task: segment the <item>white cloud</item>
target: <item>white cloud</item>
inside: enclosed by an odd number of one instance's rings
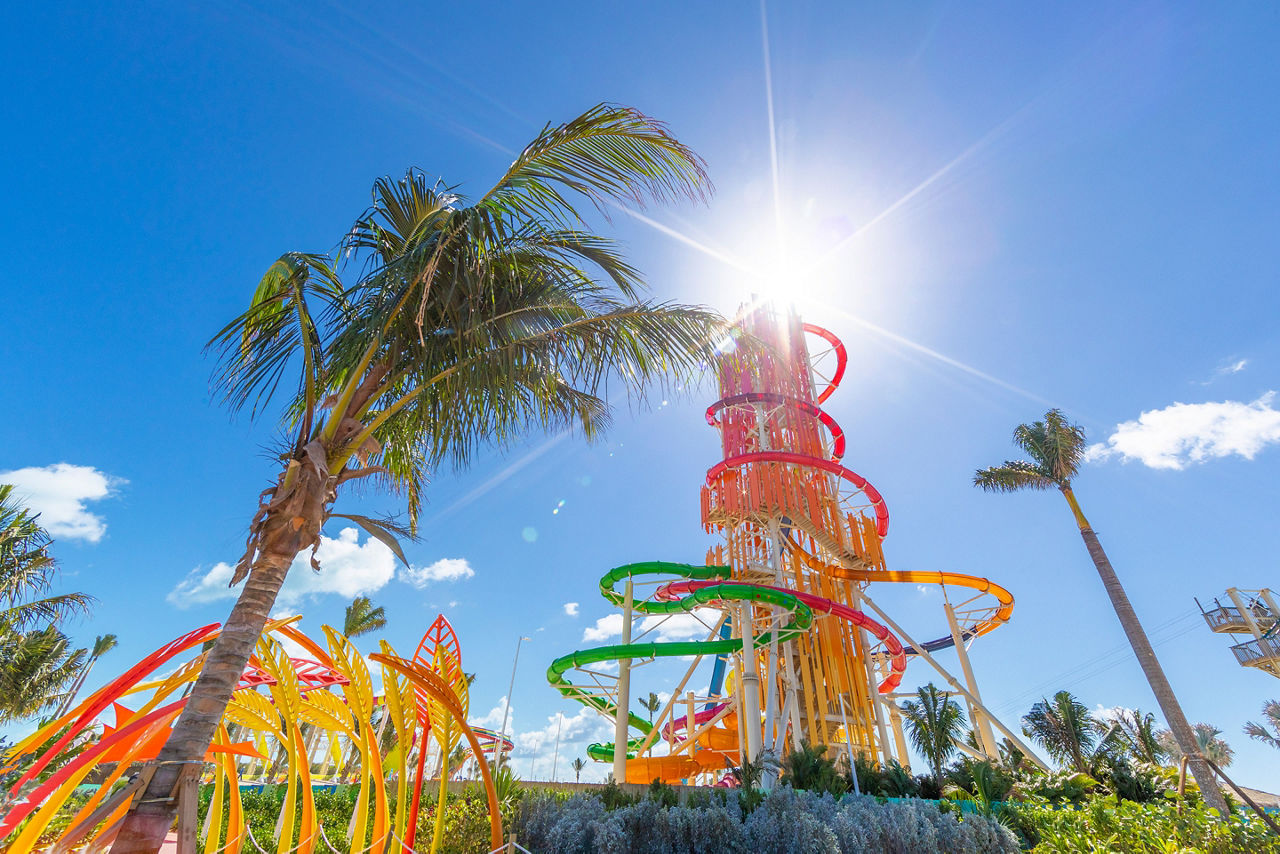
[[[430,582],[447,581],[455,581],[473,577],[475,573],[465,558],[443,558],[425,567],[401,567],[399,576],[401,580],[419,589],[426,587]]]
[[[505,730],[515,746],[509,755],[517,774],[527,779],[533,770],[540,781],[550,778],[557,753],[557,730],[559,730],[558,760],[554,764],[557,780],[572,781],[575,777],[570,764],[577,757],[585,757],[586,747],[592,743],[613,741],[614,721],[585,706],[569,716],[560,711],[546,718],[546,726],[522,732],[517,725],[516,707],[512,705]],[[469,724],[497,731],[502,726],[506,700],[504,696],[486,714],[469,717]],[[607,764],[589,761],[583,772],[583,781],[602,781],[611,769]]]
[[[1280,442],[1280,411],[1271,406],[1277,392],[1269,391],[1251,403],[1228,401],[1193,404],[1175,403],[1162,409],[1143,412],[1137,420],[1120,423],[1107,441],[1088,448],[1086,459],[1093,461],[1119,456],[1123,461],[1138,460],[1151,468],[1181,470],[1189,464],[1236,455],[1252,460],[1265,446]]]
[[[361,543],[356,528],[345,528],[335,539],[322,535],[317,557],[322,569],[317,573],[310,568],[309,551],[301,554],[295,559],[277,600],[285,607],[308,597],[332,593],[350,598],[375,592],[390,582],[395,573],[395,557],[389,548],[373,538]],[[206,571],[196,568],[167,595],[167,602],[181,608],[237,597],[240,590],[227,587],[233,573],[233,566],[221,561]]]
[[[568,602],[563,605],[565,615],[575,617],[579,615],[579,602]]]
[[[1218,369],[1218,373],[1222,375],[1239,373],[1247,367],[1250,360],[1242,358],[1230,364]]]
[[[718,610],[711,608],[700,608],[691,613],[683,613],[670,616],[655,615],[645,617],[633,630],[633,639],[653,631],[656,635],[655,640],[662,642],[687,640],[706,637],[719,618]],[[594,626],[584,629],[583,642],[603,642],[615,637],[621,637],[623,626],[623,616],[617,612],[598,619]]]
[[[583,642],[601,642],[615,636],[620,636],[622,632],[623,618],[621,614],[616,613],[598,619],[594,626],[585,629],[582,638]]]
[[[32,511],[39,514],[39,522],[52,536],[68,539],[81,539],[93,543],[100,541],[107,528],[102,517],[86,510],[86,502],[100,500],[111,496],[116,487],[128,482],[87,466],[58,463],[43,467],[29,467],[0,473],[0,483],[15,485],[15,492]]]

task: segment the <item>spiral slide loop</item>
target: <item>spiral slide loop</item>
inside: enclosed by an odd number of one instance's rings
[[[628,577],[672,575],[682,579],[662,585],[651,599],[633,601],[633,610],[649,615],[670,615],[689,612],[702,607],[721,607],[731,602],[754,601],[788,610],[791,620],[774,632],[765,632],[752,637],[755,647],[790,641],[809,629],[816,614],[835,616],[866,628],[884,643],[892,659],[892,673],[878,688],[884,694],[896,689],[907,664],[901,643],[887,628],[859,611],[821,597],[785,588],[728,581],[732,569],[727,566],[698,566],[665,562],[647,562],[619,566],[601,577],[600,594],[614,605],[622,605],[626,598],[615,587]],[[699,656],[742,653],[742,638],[695,641],[658,641],[610,645],[572,652],[553,661],[547,672],[548,682],[565,696],[611,717],[616,714],[616,703],[587,687],[570,683],[565,675],[571,669],[625,659],[650,660],[661,657]],[[629,725],[642,734],[628,743],[628,756],[652,730],[651,723],[629,712]],[[588,755],[601,762],[613,759],[613,744],[595,744],[588,747]],[[723,709],[723,704],[694,718],[706,721]]]

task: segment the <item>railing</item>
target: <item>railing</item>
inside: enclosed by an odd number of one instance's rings
[[[1237,608],[1220,606],[1210,610],[1202,611],[1203,616],[1210,629],[1215,632],[1239,632],[1246,633],[1250,630],[1243,616]]]
[[[1252,640],[1235,645],[1231,648],[1236,657],[1239,664],[1247,666],[1259,664],[1265,661],[1280,662],[1280,640],[1264,638]]]

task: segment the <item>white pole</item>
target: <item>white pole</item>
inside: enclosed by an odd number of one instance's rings
[[[945,601],[944,607],[954,645],[968,689],[975,698],[980,696],[961,630],[952,605]],[[991,727],[985,716],[972,702],[966,698],[969,707],[970,721],[986,756],[995,760],[999,759],[998,746]]]
[[[909,645],[945,679],[954,691],[964,696],[984,714],[989,722],[1011,741],[1025,756],[1042,770],[1048,772],[1050,767],[1017,735],[1007,727],[976,697],[967,690],[918,643],[895,622],[888,614],[878,607],[864,591],[862,595],[863,600],[898,637],[902,641]]]
[[[754,630],[752,608],[750,602],[743,601],[740,608],[742,627],[742,654],[743,660],[741,677],[743,696],[744,713],[740,717],[740,725],[744,728],[748,760],[753,762],[758,759],[762,750],[761,735],[761,702],[757,660],[753,636]]]
[[[504,715],[495,757],[494,769],[496,770],[501,767],[506,731],[515,679],[520,649],[522,642],[531,639],[527,637],[521,636],[518,641],[514,659],[511,678],[504,711]]]
[[[620,785],[626,782],[625,764],[629,730],[630,678],[631,659],[627,658],[619,660],[619,672],[615,714],[615,733],[613,767],[614,781]],[[633,602],[633,579],[628,575],[625,591],[624,616],[622,631],[622,643],[625,647],[631,643]]]
[[[559,747],[563,718],[562,713],[557,712],[557,731],[556,740],[553,756],[552,783],[557,780],[556,772],[558,765],[558,745]]]
[[[853,783],[855,794],[861,794],[856,771],[856,766],[852,749],[852,740],[845,709],[844,696],[839,694],[842,720],[845,732],[847,753],[850,766],[850,773]]]

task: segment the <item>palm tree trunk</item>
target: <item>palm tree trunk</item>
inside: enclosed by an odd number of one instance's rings
[[[256,646],[289,569],[296,555],[316,537],[324,521],[325,503],[332,493],[327,479],[314,467],[305,464],[292,487],[300,501],[291,500],[268,512],[263,521],[257,556],[237,601],[207,657],[186,704],[162,750],[152,764],[157,768],[143,795],[130,812],[111,850],[112,854],[153,854],[158,851],[176,814],[178,803],[172,796],[183,768],[202,761],[240,678]]]
[[[1224,817],[1228,815],[1228,810],[1211,770],[1200,754],[1195,736],[1176,698],[1132,605],[1097,536],[1082,513],[1071,489],[1065,488],[1063,492],[1075,516],[1082,537],[1122,626],[1174,737],[1184,755],[1188,757],[1188,765],[1198,785],[1205,804]]]
[[[96,660],[97,656],[91,656],[76,678],[63,701],[59,705],[57,709],[53,714],[54,719],[61,717],[72,707],[75,698],[83,686]]]

